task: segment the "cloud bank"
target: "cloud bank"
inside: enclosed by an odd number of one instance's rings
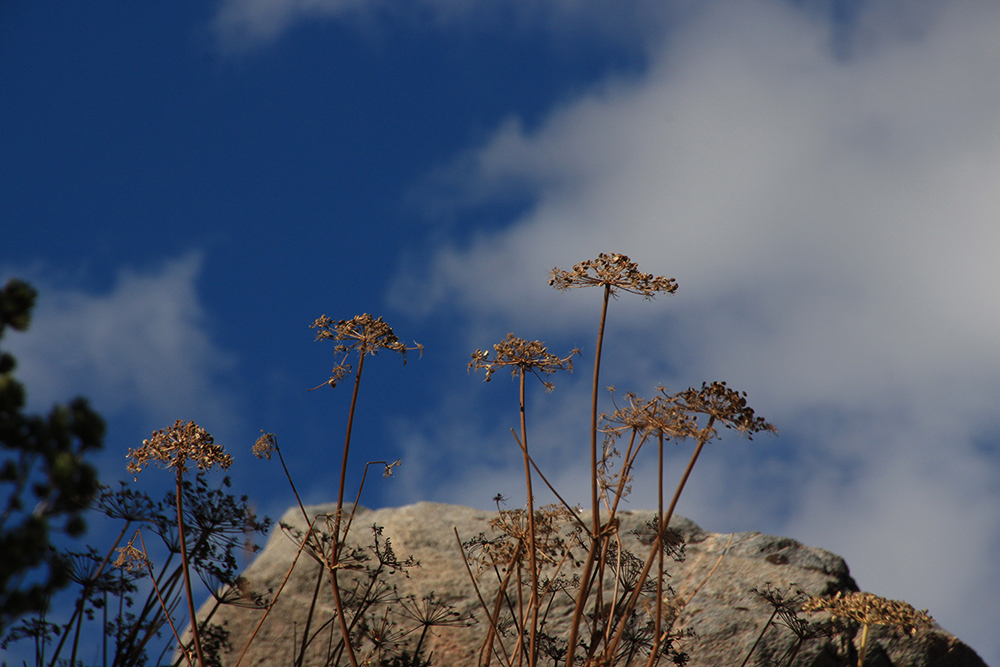
[[[606,251],[627,253],[647,271],[678,278],[679,295],[654,305],[617,302],[611,318],[621,342],[608,365],[636,391],[720,379],[749,392],[752,404],[783,431],[779,441],[715,450],[701,462],[680,510],[714,531],[765,528],[843,553],[862,587],[924,607],[992,662],[1000,662],[995,600],[1000,599],[1000,451],[996,397],[1000,388],[1000,262],[1000,40],[1000,5],[984,0],[862,3],[847,25],[830,20],[829,3],[742,2],[668,3],[661,14],[633,3],[616,36],[645,40],[650,66],[641,75],[606,79],[529,130],[512,117],[490,139],[431,176],[457,211],[474,220],[476,209],[528,194],[530,209],[503,230],[432,251],[423,276],[401,273],[390,298],[396,308],[423,317],[445,308],[464,314],[477,335],[492,321],[539,339],[576,337],[592,328],[595,300],[547,291],[545,273]],[[433,460],[440,447],[464,475],[448,477],[428,464],[417,477],[433,480],[441,499],[478,505],[498,487],[520,488],[520,473],[510,459],[484,452],[483,434],[502,421],[488,415],[469,425],[476,399],[458,394],[441,399],[462,424],[436,418],[403,436],[412,461]],[[302,21],[322,19],[374,20],[381,15],[424,16],[437,25],[464,27],[482,19],[477,3],[426,1],[412,11],[387,0],[227,0],[215,23],[223,40],[248,45],[268,42]],[[569,387],[544,407],[536,443],[559,467],[563,487],[586,489],[586,472],[566,442],[586,389]],[[590,4],[534,3],[524,18],[575,16],[580,26],[601,24]],[[501,427],[488,446],[510,447]]]
[[[945,4],[864,4],[850,39],[837,39],[837,28],[818,14],[778,2],[711,3],[670,32],[642,77],[604,81],[585,96],[552,111],[542,126],[529,132],[513,117],[488,140],[434,177],[461,194],[453,204],[472,218],[477,208],[529,191],[534,205],[507,229],[435,251],[423,279],[399,278],[396,305],[419,315],[447,306],[476,319],[502,320],[543,337],[590,332],[596,301],[546,291],[545,272],[607,251],[628,253],[646,270],[679,279],[678,295],[654,306],[614,303],[613,320],[648,354],[672,360],[673,375],[665,377],[622,352],[633,389],[722,378],[751,394],[751,403],[782,429],[782,439],[710,458],[697,473],[711,488],[693,489],[683,510],[714,530],[766,526],[844,554],[862,586],[924,607],[995,663],[1000,653],[994,627],[1000,587],[1000,450],[995,396],[1000,388],[1000,262],[1000,41],[1000,5],[971,1]],[[475,485],[456,483],[456,500],[469,501]]]
[[[4,337],[4,346],[18,358],[17,376],[26,386],[32,410],[47,411],[53,403],[63,402],[76,395],[85,395],[105,417],[131,410],[161,427],[169,426],[179,415],[216,424],[232,424],[234,414],[231,396],[219,387],[218,377],[235,366],[231,354],[218,348],[210,338],[196,286],[203,259],[197,253],[165,263],[156,272],[140,273],[122,270],[112,291],[102,295],[54,285],[30,272],[6,271],[32,283],[39,293],[30,330],[23,334],[12,333]]]

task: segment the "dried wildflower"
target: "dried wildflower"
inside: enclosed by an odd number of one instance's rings
[[[252,452],[255,457],[270,460],[272,453],[278,449],[276,436],[272,433],[267,433],[262,430],[262,434],[255,443],[252,448]]]
[[[128,471],[136,475],[152,462],[164,468],[174,468],[180,475],[187,471],[186,463],[189,459],[195,462],[199,469],[208,470],[217,463],[222,469],[228,469],[233,462],[231,456],[225,452],[222,446],[214,444],[214,439],[209,433],[192,421],[185,423],[178,419],[173,426],[153,433],[150,439],[143,440],[143,445],[138,450],[129,449],[127,457],[132,459],[127,467]]]
[[[629,405],[617,408],[609,415],[603,415],[604,426],[601,431],[610,434],[617,434],[623,431],[633,430],[649,435],[653,435],[662,432],[665,437],[679,439],[695,435],[697,426],[681,404],[678,395],[667,395],[664,387],[659,387],[661,395],[649,400],[643,399],[630,392],[625,395]]]
[[[721,423],[727,428],[738,430],[752,439],[752,434],[764,431],[775,433],[777,429],[762,418],[756,417],[754,410],[747,405],[745,392],[738,392],[727,387],[725,382],[703,383],[700,389],[689,388],[672,397],[686,412],[703,414],[711,418],[716,423]],[[660,391],[666,396],[666,390],[661,387]]]
[[[423,346],[417,343],[411,348],[406,347],[397,337],[391,327],[380,318],[376,318],[366,313],[347,320],[335,321],[325,315],[317,319],[310,327],[318,330],[315,340],[327,339],[337,341],[350,341],[339,343],[335,348],[336,354],[342,355],[341,361],[332,370],[330,379],[325,383],[333,387],[351,373],[352,366],[346,362],[347,355],[356,350],[362,358],[366,355],[375,355],[379,349],[386,349],[399,353],[406,364],[406,351],[417,350],[422,354]]]
[[[134,543],[139,534],[137,530],[136,534],[128,544],[124,547],[117,549],[119,555],[113,563],[114,567],[122,569],[135,574],[143,573],[147,571],[150,567],[148,558],[144,552],[134,546]]]
[[[397,459],[395,462],[388,464],[383,464],[385,465],[383,473],[383,478],[388,478],[393,476],[393,469],[398,466],[400,466],[402,462],[401,459]]]
[[[678,288],[675,279],[655,276],[640,271],[637,264],[631,261],[628,256],[616,253],[608,254],[600,253],[597,259],[584,261],[577,264],[569,272],[555,267],[550,273],[549,285],[561,290],[591,286],[602,286],[608,288],[613,296],[619,290],[640,295],[649,300],[658,292],[674,293]]]
[[[804,603],[802,610],[813,612],[825,611],[836,617],[854,620],[865,625],[887,625],[897,627],[912,635],[919,629],[930,627],[935,621],[928,615],[927,610],[917,610],[906,602],[883,598],[871,593],[860,592],[844,594],[838,592],[834,597],[812,597]]]
[[[528,341],[509,333],[505,339],[494,346],[494,358],[490,361],[489,353],[477,349],[472,355],[472,360],[468,365],[468,370],[485,370],[484,381],[489,382],[494,372],[501,368],[509,367],[513,376],[517,377],[519,373],[533,373],[542,383],[548,391],[553,391],[554,385],[543,378],[559,370],[567,370],[572,372],[572,357],[580,351],[576,349],[572,350],[568,356],[564,358],[548,353],[544,343],[537,341]]]

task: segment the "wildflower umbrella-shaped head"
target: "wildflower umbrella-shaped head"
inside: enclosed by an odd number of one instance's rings
[[[557,268],[551,270],[549,284],[559,290],[593,286],[607,287],[612,295],[616,295],[619,290],[640,295],[647,299],[653,298],[657,292],[674,293],[678,289],[675,279],[657,276],[640,271],[637,264],[626,255],[615,253],[610,254],[600,253],[596,259],[580,262],[568,271]]]
[[[643,399],[630,392],[626,394],[627,405],[618,407],[610,414],[602,415],[604,425],[602,430],[609,435],[616,436],[624,431],[631,430],[650,436],[660,433],[667,438],[682,439],[696,434],[697,425],[681,404],[677,395],[668,395],[663,387],[659,387],[661,394],[649,400]]]
[[[468,366],[469,370],[485,370],[484,381],[489,382],[493,373],[501,368],[510,367],[512,375],[516,376],[521,373],[532,373],[539,379],[548,391],[552,391],[555,386],[544,378],[559,370],[568,370],[572,372],[572,356],[580,352],[574,348],[567,357],[561,358],[548,352],[543,342],[526,340],[509,333],[505,339],[494,346],[494,357],[490,359],[489,353],[478,349],[474,352]]]
[[[928,615],[927,610],[917,610],[911,605],[905,602],[883,598],[871,593],[855,592],[844,595],[838,591],[834,597],[813,596],[803,604],[803,611],[816,612],[825,611],[836,617],[854,620],[865,625],[884,625],[897,627],[912,635],[920,629],[929,627],[934,624],[934,619]]]
[[[417,343],[411,348],[406,347],[394,333],[392,329],[381,317],[376,318],[366,313],[347,320],[335,321],[325,315],[317,319],[309,328],[317,329],[316,341],[327,339],[338,341],[335,351],[342,359],[332,370],[330,379],[326,383],[333,387],[350,373],[353,367],[345,361],[352,352],[357,352],[359,356],[374,355],[381,349],[391,350],[402,355],[405,366],[407,352],[416,349],[422,354],[423,346]]]
[[[777,429],[762,418],[756,416],[754,411],[746,402],[746,392],[739,392],[728,387],[725,382],[703,383],[700,389],[689,388],[672,397],[688,413],[705,415],[713,419],[714,423],[722,423],[726,428],[738,430],[752,439],[753,433],[764,432],[776,433]],[[661,388],[661,393],[665,394],[665,390]]]
[[[142,447],[134,450],[130,448],[127,456],[130,460],[127,467],[128,471],[136,475],[152,462],[163,468],[172,468],[180,475],[187,471],[187,463],[192,460],[200,470],[208,470],[217,464],[223,469],[228,469],[232,463],[232,458],[221,445],[216,445],[212,436],[204,429],[191,421],[185,423],[178,419],[173,426],[153,433],[150,439],[144,440]]]

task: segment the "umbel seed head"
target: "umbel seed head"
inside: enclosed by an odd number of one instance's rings
[[[859,592],[849,593],[845,595],[838,591],[834,597],[812,597],[804,603],[802,610],[813,612],[825,611],[836,617],[851,619],[866,625],[884,625],[897,627],[913,635],[919,629],[931,626],[935,621],[928,615],[927,610],[917,610],[906,602],[883,598],[871,593]]]
[[[232,457],[225,452],[222,446],[214,444],[214,439],[206,430],[191,421],[185,423],[178,419],[173,426],[153,433],[150,439],[144,440],[142,447],[135,450],[130,448],[127,457],[131,459],[127,467],[128,471],[136,475],[152,462],[163,468],[173,468],[179,475],[187,471],[187,461],[193,461],[200,470],[208,470],[217,463],[222,469],[228,469],[232,463]]]
[[[608,254],[600,253],[596,259],[579,262],[569,272],[555,267],[550,273],[549,285],[561,291],[568,289],[592,286],[600,286],[609,288],[611,294],[615,295],[619,290],[640,295],[649,300],[658,292],[673,293],[678,289],[675,279],[658,276],[640,271],[637,264],[626,255],[615,253]]]

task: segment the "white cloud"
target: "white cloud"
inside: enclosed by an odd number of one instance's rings
[[[195,284],[203,262],[199,254],[191,254],[181,259],[164,263],[158,271],[143,274],[122,270],[112,291],[100,295],[48,283],[43,272],[35,270],[23,274],[9,270],[32,283],[39,293],[31,327],[26,333],[8,333],[2,343],[18,358],[17,376],[26,386],[33,409],[45,411],[55,402],[64,402],[76,394],[88,397],[98,411],[109,417],[131,409],[164,428],[178,418],[204,420],[208,423],[232,425],[233,413],[232,397],[219,387],[218,376],[234,367],[234,358],[211,341]]]
[[[973,1],[949,3],[866,3],[853,38],[836,44],[833,27],[813,13],[778,2],[715,2],[668,34],[643,77],[607,82],[553,112],[538,129],[528,132],[513,118],[486,145],[456,160],[448,184],[465,183],[463,206],[484,206],[518,188],[535,196],[532,209],[507,229],[434,253],[425,278],[399,278],[397,305],[419,314],[447,304],[480,319],[503,318],[515,332],[529,324],[539,337],[591,335],[597,295],[555,294],[544,285],[547,270],[609,251],[629,253],[644,269],[678,278],[681,291],[652,305],[616,302],[611,317],[628,339],[645,341],[641,354],[618,352],[639,391],[656,383],[722,379],[750,392],[752,403],[785,432],[786,441],[753,443],[754,451],[777,447],[789,461],[753,457],[736,447],[704,461],[705,485],[692,487],[686,511],[710,529],[736,529],[734,515],[844,554],[862,586],[924,607],[991,661],[1000,661],[1000,645],[991,626],[1000,592],[1000,475],[995,400],[1000,384],[1000,262],[1000,40],[1000,4]],[[634,356],[659,355],[678,366],[675,376],[659,377]],[[512,486],[520,474],[514,464],[508,473]]]

